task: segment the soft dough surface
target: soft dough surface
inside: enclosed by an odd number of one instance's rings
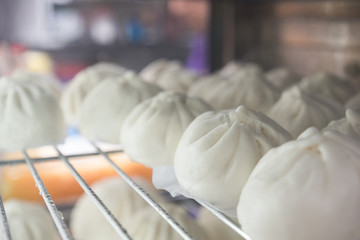
[[[334,130],[346,135],[352,136],[356,136],[360,137],[360,109],[356,110],[348,109],[346,112],[346,116],[343,118],[336,121],[334,121],[330,122],[328,126],[322,130],[325,131]]]
[[[181,139],[175,154],[174,167],[176,176],[181,187],[196,198],[206,201],[223,210],[231,210],[236,208],[241,190],[252,170],[263,155],[270,149],[290,140],[290,135],[274,121],[259,112],[241,106],[236,109],[218,112],[208,112],[199,116],[189,125]]]
[[[272,69],[265,74],[266,80],[268,81],[274,86],[282,91],[299,81],[299,76],[293,72],[291,70],[284,67],[278,67],[280,68],[276,68]]]
[[[340,103],[344,104],[349,98],[353,96],[356,92],[355,88],[353,87],[347,82],[345,80],[341,80],[336,76],[326,72],[320,72],[313,74],[306,77],[301,80],[298,85],[299,85],[301,89],[307,92],[318,95],[322,95],[330,97],[336,100]]]
[[[346,107],[350,109],[359,110],[360,110],[360,93],[357,93],[357,94],[350,98],[346,103]]]
[[[204,208],[200,208],[199,211],[198,217],[197,219],[200,225],[205,229],[208,236],[209,236],[209,240],[244,240],[240,235],[233,230],[211,212]],[[236,219],[231,219],[235,222],[236,222]]]
[[[142,76],[145,80],[155,84],[162,88],[166,90],[170,90],[182,93],[186,93],[188,89],[194,82],[198,77],[195,73],[191,71],[184,68],[180,62],[173,60],[160,59],[151,63],[147,66],[140,72],[140,76]]]
[[[280,99],[269,111],[268,115],[292,134],[295,138],[301,134],[306,129],[310,127],[315,127],[322,130],[330,121],[341,118],[344,114],[344,107],[336,101],[326,96],[318,96],[302,90],[297,86],[293,86],[283,92]]]
[[[129,222],[128,226],[128,230],[131,235],[133,239],[146,240],[180,240],[184,239],[172,228],[168,222],[164,219],[152,208],[148,206],[148,207],[142,210],[137,212]],[[196,240],[209,240],[204,230],[200,227],[195,220],[191,219],[186,210],[181,207],[174,204],[166,204],[162,203],[161,206]]]
[[[141,210],[149,205],[125,182],[119,178],[110,178],[99,181],[91,187],[121,224],[123,224],[126,228],[136,212]],[[97,240],[101,239],[112,240],[119,240],[119,236],[108,222],[88,195],[84,194],[76,203],[72,211],[70,222],[70,227],[75,238],[81,240]],[[152,197],[158,201],[160,198],[155,190],[144,180],[138,177],[135,182],[148,192]]]
[[[150,99],[138,105],[129,115],[126,119],[123,125],[121,139],[125,152],[129,155],[132,160],[139,162],[147,166],[152,167],[162,165],[172,165],[176,148],[181,137],[186,128],[198,115],[211,109],[206,103],[199,99],[185,96],[186,95],[170,91],[165,91]]]
[[[80,108],[83,101],[89,92],[101,81],[110,77],[119,77],[125,73],[126,69],[120,66],[114,64],[106,63],[98,63],[79,72],[71,81],[63,93],[61,100],[61,106],[64,112],[66,122],[70,125],[74,126],[78,126],[78,112]]]
[[[263,74],[260,70],[251,68],[249,69],[245,68],[231,75],[232,76],[224,79],[214,77],[203,80],[202,79],[203,85],[198,84],[194,85],[190,91],[189,89],[189,94],[203,99],[216,109],[221,110],[235,108],[241,105],[266,113],[269,109],[278,99],[280,95],[280,92],[268,82],[264,78]]]
[[[58,240],[59,238],[57,230],[52,219],[50,215],[44,207],[40,205],[34,203],[18,200],[12,199],[14,200],[7,200],[4,204],[5,209],[12,239],[15,240]],[[0,231],[0,240],[4,239],[2,235],[2,231]]]
[[[327,240],[349,240],[360,239],[360,203],[360,144],[359,139],[352,138],[335,132],[327,132],[322,134],[312,134],[308,137],[304,136],[300,139],[289,142],[268,152],[261,160],[252,173],[244,187],[237,210],[239,221],[246,233],[250,235],[252,240],[302,240],[306,239]]]
[[[66,129],[63,115],[57,101],[53,95],[48,92],[39,85],[31,81],[21,81],[10,78],[0,78],[0,149],[5,150],[19,150],[25,148],[60,142],[66,135]]]
[[[177,65],[181,66],[181,64],[177,61],[173,60],[161,59],[154,60],[156,61],[151,62],[140,71],[139,75],[147,81],[149,82],[156,83],[157,79],[163,71],[166,71],[166,68],[172,65]]]
[[[120,140],[121,128],[126,117],[135,107],[143,101],[152,97],[162,90],[156,86],[141,80],[135,73],[129,71],[120,77],[107,79],[98,84],[88,95],[84,100],[79,112],[79,130],[85,137],[112,143],[119,143]]]

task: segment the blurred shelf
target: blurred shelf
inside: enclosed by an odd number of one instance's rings
[[[165,0],[85,0],[83,1],[74,1],[67,3],[54,3],[53,6],[55,10],[70,9],[90,9],[98,7],[112,7],[116,8],[125,7],[132,7],[136,5],[140,6],[141,5],[143,6],[157,4],[165,5],[167,1]]]
[[[275,15],[287,17],[292,16],[317,17],[336,18],[358,18],[360,15],[360,1],[321,1],[303,2],[299,1],[297,2],[285,2],[276,4],[274,8]]]
[[[262,17],[271,16],[288,18],[289,17],[309,17],[320,18],[335,19],[342,18],[349,19],[353,18],[358,19],[360,15],[360,1],[356,0],[289,0],[261,0],[253,2],[248,0],[236,2],[236,0],[232,0],[233,2],[239,10],[239,14],[246,17]]]
[[[185,61],[189,51],[187,47],[178,44],[165,42],[150,45],[134,44],[116,44],[104,46],[93,44],[74,44],[58,49],[37,49],[40,50],[45,51],[50,54],[55,61],[64,63],[69,62],[75,62],[85,64],[85,65],[92,64],[99,61],[104,61],[115,62],[136,71],[140,70],[150,62],[158,58],[177,59],[181,61]]]

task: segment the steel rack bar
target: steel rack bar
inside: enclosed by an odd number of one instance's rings
[[[2,231],[2,239],[7,240],[12,240],[8,223],[4,206],[1,196],[0,194],[0,209],[1,215],[0,213],[1,228],[0,228]]]
[[[147,193],[138,185],[120,168],[114,163],[108,155],[108,154],[102,151],[95,143],[91,142],[92,144],[98,152],[98,153],[104,157],[114,169],[135,191],[152,207],[172,226],[183,239],[188,240],[194,240],[194,239],[176,220],[171,216]]]
[[[74,240],[69,231],[64,221],[62,214],[57,208],[52,199],[48,191],[36,169],[31,159],[28,155],[26,151],[27,150],[22,150],[26,162],[36,183],[36,186],[39,190],[40,195],[42,196],[47,207],[61,236],[63,240]]]
[[[59,147],[55,146],[54,147],[60,158],[68,168],[73,176],[79,184],[101,212],[106,219],[121,238],[121,239],[126,240],[132,240],[132,239],[128,234],[126,230],[118,221],[112,213],[106,206],[103,202],[99,197],[91,188],[76,170],[69,161],[68,157],[64,156],[58,148]]]

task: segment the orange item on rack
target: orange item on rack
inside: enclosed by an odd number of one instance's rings
[[[51,160],[51,161],[35,163],[35,166],[47,189],[56,204],[72,204],[83,192],[83,190],[72,175],[66,165],[60,160]],[[43,201],[38,189],[36,188],[34,180],[27,164],[21,164],[17,165],[0,167],[0,191],[1,195],[4,200],[11,198],[18,198],[31,201]],[[107,161],[101,156],[89,156],[70,159],[70,162],[83,178],[89,185],[103,178],[109,177],[118,175]],[[126,173],[130,176],[139,176],[143,177],[151,182],[152,170],[138,163],[132,162],[125,153],[115,153],[108,156]],[[14,155],[10,158],[14,159]]]

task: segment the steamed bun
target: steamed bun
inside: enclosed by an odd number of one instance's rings
[[[360,110],[360,93],[357,93],[357,94],[349,99],[346,103],[346,108],[357,110]]]
[[[165,91],[150,99],[138,105],[128,116],[124,122],[121,132],[122,132],[121,139],[125,152],[129,155],[132,160],[139,162],[147,166],[152,167],[162,165],[170,165],[172,164],[175,151],[180,138],[187,127],[198,115],[211,109],[208,105],[201,100],[196,98],[188,97],[183,94],[170,91]]]
[[[360,230],[359,226],[360,220],[360,140],[334,132],[326,132],[286,143],[279,147],[271,150],[263,157],[253,171],[242,191],[237,211],[239,221],[244,231],[254,240],[302,240],[306,239],[327,240],[349,240],[360,239]]]
[[[175,174],[180,186],[187,192],[196,198],[210,203],[223,211],[232,210],[236,208],[241,190],[252,170],[263,155],[270,149],[290,140],[290,135],[274,121],[259,112],[241,106],[236,109],[217,112],[207,112],[197,117],[189,126],[185,131],[176,150],[174,161]]]
[[[140,71],[139,75],[145,80],[149,82],[155,83],[157,81],[158,75],[159,77],[161,73],[166,70],[167,66],[170,66],[174,64],[176,65],[180,65],[179,61],[163,59],[158,59],[152,62],[151,62]]]
[[[54,96],[48,92],[39,85],[31,81],[22,81],[4,77],[0,79],[0,149],[5,150],[16,150],[48,144],[60,142],[66,135],[66,129],[64,119],[59,105]]]
[[[198,218],[198,222],[204,229],[209,237],[209,240],[244,240],[241,236],[228,226],[212,213],[206,209],[204,208],[200,208],[199,211]],[[232,220],[236,221],[235,219]]]
[[[360,137],[360,110],[356,110],[348,109],[346,112],[346,117],[343,118],[336,121],[331,121],[327,127],[323,129],[323,131],[327,131],[332,130],[337,131],[343,134],[351,136],[356,136]]]
[[[148,207],[140,211],[137,212],[130,221],[127,227],[129,232],[133,239],[150,240],[179,240],[183,239],[170,225],[167,221],[160,216],[152,207]],[[201,226],[197,224],[195,220],[191,219],[186,210],[179,206],[172,204],[166,203],[168,204],[161,204],[164,209],[190,234],[194,239],[199,240],[208,240],[209,238],[201,227]]]
[[[62,88],[59,82],[59,81],[54,75],[48,74],[43,73],[43,74],[31,72],[32,71],[22,70],[16,70],[11,76],[11,78],[18,80],[23,80],[32,81],[39,84],[39,85],[52,94],[59,100],[61,96]]]
[[[268,81],[274,86],[281,90],[283,90],[299,81],[299,77],[295,73],[288,69],[283,67],[279,67],[271,70],[266,73],[265,76],[266,80]]]
[[[146,82],[141,79],[134,73],[129,71],[120,77],[113,78],[109,78],[96,85],[92,91],[90,91],[84,100],[79,111],[79,130],[85,137],[112,143],[119,143],[120,139],[121,129],[123,123],[128,114],[132,111],[134,107],[143,101],[155,95],[162,90],[154,85]]]
[[[241,105],[266,113],[271,106],[276,102],[280,95],[279,91],[264,79],[263,74],[259,71],[249,71],[240,71],[229,78],[225,80],[211,80],[212,85],[204,86],[208,88],[201,91],[197,90],[197,94],[189,93],[203,99],[216,109],[221,110],[235,108]]]
[[[331,121],[341,118],[344,114],[344,108],[336,101],[324,96],[318,96],[310,94],[302,90],[298,86],[293,86],[283,92],[280,99],[269,111],[268,115],[292,134],[295,138],[306,129],[311,126],[321,129],[326,126]]]
[[[195,82],[198,77],[196,74],[190,71],[184,69],[176,68],[174,69],[169,69],[161,75],[156,83],[157,85],[166,90],[170,90],[181,93],[185,93],[187,92],[189,87]]]
[[[245,72],[262,72],[262,70],[260,66],[254,63],[248,62],[244,62],[238,61],[232,60],[234,61],[230,61],[218,71],[217,70],[216,75],[221,76],[219,77],[229,78],[235,74]]]
[[[341,80],[336,76],[329,73],[323,72],[319,72],[312,75],[306,77],[302,79],[299,83],[300,88],[305,91],[315,95],[324,95],[334,99],[343,104],[352,96],[355,94],[355,90],[348,82]]]
[[[233,60],[228,62],[223,66],[223,67],[216,72],[216,74],[222,77],[228,78],[229,77],[241,69],[242,69],[243,63],[243,62]]]
[[[179,61],[173,61],[159,60],[151,64],[140,72],[140,76],[143,76],[145,80],[155,84],[162,88],[166,90],[170,90],[182,93],[186,93],[188,89],[195,81],[199,77],[194,73],[185,69]]]
[[[94,191],[108,208],[119,222],[126,228],[129,221],[129,218],[131,222],[133,217],[137,211],[142,211],[143,207],[148,207],[148,204],[127,183],[120,178],[110,178],[108,179],[100,180],[91,187]],[[74,235],[75,239],[97,240],[101,239],[112,240],[118,240],[119,236],[97,207],[96,208],[95,204],[87,194],[83,194],[76,203],[72,211],[70,221],[70,227]],[[133,180],[139,185],[155,199],[159,202],[160,197],[156,191],[144,180],[140,178],[139,178]]]
[[[209,92],[213,92],[215,88],[220,81],[225,81],[226,79],[221,77],[216,74],[212,74],[207,76],[201,77],[194,83],[189,87],[188,92],[187,91],[188,96],[197,97],[202,99],[205,101],[206,97],[202,97],[209,94]]]
[[[4,206],[10,230],[10,233],[13,240],[55,240],[59,239],[58,233],[53,221],[50,215],[46,209],[42,206],[38,204],[33,203],[20,200],[12,199],[14,200],[8,200],[4,202]],[[0,235],[0,240],[4,239],[1,233]]]
[[[114,64],[106,63],[98,63],[79,72],[72,80],[63,93],[61,100],[61,106],[64,112],[66,122],[71,125],[76,126],[78,125],[78,112],[83,101],[87,95],[98,83],[107,78],[112,77],[118,77],[124,74],[126,70],[122,67]]]

